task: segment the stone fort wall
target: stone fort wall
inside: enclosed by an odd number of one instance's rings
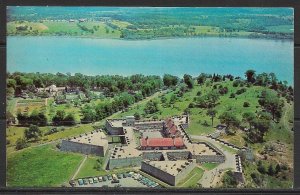
[[[141,166],[142,158],[143,157],[129,157],[125,158],[115,158],[117,159],[110,158],[109,161],[109,169],[119,168],[124,167],[132,167]]]
[[[142,161],[141,168],[141,170],[157,178],[173,186],[175,186],[183,179],[196,167],[196,163],[195,162],[191,162],[189,166],[182,170],[176,175],[175,176],[168,173],[151,165],[146,162]]]
[[[67,140],[62,140],[61,149],[61,151],[71,152],[75,152],[89,155],[90,154],[102,156],[102,157],[106,155],[105,154],[107,150],[108,146],[107,144],[103,146],[98,146],[87,144],[75,142]]]

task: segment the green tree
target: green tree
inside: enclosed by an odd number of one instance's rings
[[[268,174],[272,176],[276,173],[275,172],[274,168],[272,164],[270,164],[268,170]]]
[[[66,114],[64,110],[58,110],[56,113],[56,114],[53,118],[52,120],[54,124],[55,125],[59,125],[63,124],[64,119]]]
[[[213,122],[215,117],[217,113],[218,112],[214,109],[208,109],[206,115],[210,117],[212,122],[212,126],[213,126]]]
[[[168,74],[165,74],[163,77],[163,81],[164,85],[168,87],[172,86],[176,86],[178,82],[178,77]]]
[[[37,140],[42,134],[42,133],[38,126],[34,125],[30,125],[29,128],[27,128],[24,132],[24,137],[28,140],[32,139]]]
[[[242,118],[243,116],[243,121],[250,123],[249,124],[249,129],[251,129],[251,125],[253,122],[253,121],[256,117],[254,113],[252,112],[245,112],[244,114],[243,112]]]
[[[275,120],[275,119],[279,120],[281,116],[282,112],[282,109],[284,104],[283,102],[277,95],[274,91],[264,91],[264,92],[259,100],[259,104],[263,107],[269,112],[272,114],[272,119]]]
[[[135,120],[140,120],[141,118],[140,114],[137,112],[135,112],[134,115]]]
[[[197,83],[201,85],[205,83],[207,76],[206,74],[202,73],[197,77]]]
[[[245,73],[245,75],[247,79],[247,81],[253,83],[255,80],[255,70],[247,70]]]
[[[220,121],[225,124],[228,126],[226,127],[238,127],[240,123],[239,119],[238,119],[234,113],[229,111],[226,111],[222,113],[219,117]]]
[[[65,118],[63,120],[63,124],[66,125],[71,126],[76,124],[75,117],[73,113],[68,113],[70,114],[67,114]]]
[[[146,114],[151,114],[155,113],[159,111],[158,104],[156,101],[153,101],[151,100],[147,102],[144,110]]]
[[[188,87],[188,88],[192,89],[194,85],[194,82],[191,75],[185,74],[183,78],[184,82]]]

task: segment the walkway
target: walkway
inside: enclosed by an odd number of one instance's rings
[[[87,155],[85,155],[85,157],[81,162],[79,166],[71,179],[72,180],[74,180],[79,172],[80,170],[87,158]]]

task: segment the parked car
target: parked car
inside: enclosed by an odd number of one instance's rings
[[[78,183],[79,185],[83,185],[84,183],[83,179],[78,179]]]
[[[76,184],[74,180],[70,180],[69,183],[72,187],[76,186]]]
[[[112,174],[112,176],[113,180],[117,180],[118,178],[116,174]]]
[[[93,178],[89,178],[89,183],[92,184],[93,184]]]
[[[112,180],[112,176],[110,175],[106,176],[108,177],[108,180]]]
[[[134,172],[130,172],[128,173],[130,177],[134,175]]]
[[[94,177],[93,181],[94,183],[98,183],[98,178],[96,177]]]
[[[119,179],[123,178],[122,177],[122,174],[118,174],[117,177]]]
[[[127,177],[127,173],[124,173],[123,176],[123,178],[126,178]]]
[[[84,185],[87,185],[89,183],[88,180],[89,179],[84,179],[83,182],[84,180]]]
[[[108,177],[106,176],[104,176],[102,177],[103,181],[107,181],[108,179]]]
[[[99,182],[102,182],[103,180],[103,179],[100,175],[98,178]]]

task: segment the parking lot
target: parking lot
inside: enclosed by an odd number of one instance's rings
[[[130,172],[130,173],[117,174],[117,175],[114,174],[110,175],[95,177],[85,178],[79,179],[72,181],[74,187],[138,187],[143,188],[152,187],[161,187],[157,183],[139,174],[134,172]]]

